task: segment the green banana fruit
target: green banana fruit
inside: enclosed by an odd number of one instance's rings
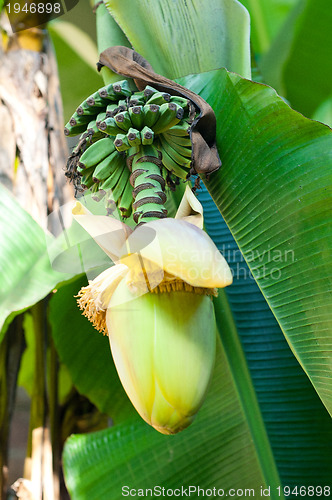
[[[89,148],[87,148],[80,158],[80,164],[84,164],[86,168],[96,165],[100,162],[115,150],[115,147],[112,140],[108,137],[105,137],[92,144]]]
[[[147,104],[143,107],[144,115],[144,125],[148,127],[152,128],[159,118],[160,114],[160,106],[155,104],[151,105]]]
[[[93,182],[99,182],[104,180],[111,176],[115,170],[119,167],[121,158],[121,165],[123,161],[122,155],[119,160],[119,154],[114,148],[114,151],[98,164],[95,168],[93,174]]]
[[[100,189],[106,192],[114,189],[118,181],[119,180],[124,169],[128,170],[126,165],[125,164],[122,158],[122,166],[119,166],[110,177],[105,180],[100,186]]]
[[[191,148],[192,144],[189,136],[178,136],[170,134],[169,131],[168,131],[163,134],[163,136],[174,148],[173,143],[176,144],[189,148]]]
[[[134,128],[130,128],[128,131],[127,136],[128,142],[130,146],[139,146],[141,143],[141,136],[139,130],[138,130]]]
[[[122,216],[126,218],[130,216],[132,210],[133,196],[133,189],[130,183],[131,182],[127,182],[124,190],[118,203],[118,207]]]
[[[171,96],[171,102],[173,102],[181,106],[184,110],[188,110],[189,106],[189,100],[180,96]]]
[[[133,127],[139,130],[144,126],[145,122],[145,116],[143,106],[139,105],[136,106],[132,107],[131,106],[128,110],[129,116]]]
[[[177,124],[182,119],[184,112],[181,106],[174,103],[165,103],[160,106],[160,112],[159,117],[155,124],[151,127],[155,134],[159,134],[166,131],[170,128]]]
[[[106,116],[106,112],[102,112],[98,114],[96,118],[96,125],[98,129],[98,124],[102,123],[101,122],[105,120]]]
[[[156,93],[160,92],[159,91],[152,87],[148,85],[147,85],[144,90],[143,92],[146,99],[148,99],[153,95]]]
[[[114,118],[118,127],[124,131],[127,132],[129,128],[131,128],[133,124],[132,123],[130,119],[130,115],[129,115],[128,111],[123,111],[121,112],[116,114]]]
[[[116,103],[111,103],[110,105],[109,103],[106,109],[106,117],[114,117],[114,116],[118,111],[118,104]]]
[[[143,145],[150,145],[153,143],[154,139],[154,133],[149,127],[145,126],[141,132],[141,141]]]
[[[130,98],[128,102],[128,108],[131,107],[135,106],[144,105],[146,101],[146,99],[143,91],[141,92],[137,92],[133,94]]]
[[[92,107],[95,108],[99,108],[101,107],[106,108],[107,104],[109,104],[109,100],[100,96],[99,92],[97,91],[86,99],[87,104]]]
[[[118,127],[117,123],[113,117],[108,117],[110,118],[106,118],[103,122],[100,122],[98,126],[99,130],[107,134],[112,136],[116,136],[119,133],[123,133],[122,129]]]
[[[97,114],[99,112],[99,108],[95,108],[88,105],[86,101],[83,101],[80,105],[76,110],[77,114],[80,115],[84,115],[92,117],[92,116]]]
[[[156,92],[145,102],[148,104],[153,104],[162,105],[162,104],[170,102],[171,98],[171,96],[169,93],[161,92]]]
[[[164,134],[163,136],[160,137],[160,138],[162,146],[163,147],[165,142],[176,152],[185,158],[191,158],[192,154],[192,149],[181,145],[171,139],[166,138]],[[167,137],[171,137],[173,136],[169,136]]]
[[[178,177],[186,181],[189,170],[178,164],[173,158],[169,156],[167,152],[163,148],[162,153],[162,162],[168,171],[174,174]]]
[[[91,171],[89,168],[89,171],[81,177],[81,186],[86,189],[88,189],[94,184],[92,176],[93,172],[92,168]]]
[[[119,152],[128,150],[131,146],[128,141],[128,138],[126,134],[117,134],[117,135],[114,141],[114,145]]]
[[[114,92],[118,95],[122,95],[127,97],[131,96],[132,92],[129,82],[127,80],[123,80],[113,84],[113,88]]]
[[[162,154],[164,150],[179,166],[190,168],[191,158],[185,157],[176,150],[172,148],[168,142],[163,139],[163,137],[160,137],[160,139],[162,147]]]
[[[86,130],[86,124],[82,124],[73,126],[71,126],[68,121],[64,129],[64,133],[67,137],[71,137],[76,136],[85,132]]]
[[[117,203],[119,199],[124,192],[126,185],[129,184],[129,179],[130,173],[127,167],[125,167],[122,171],[119,179],[112,191],[112,195],[115,202]]]
[[[167,131],[168,134],[181,137],[188,137],[190,132],[190,125],[187,121],[183,120],[181,120],[178,124],[174,125],[168,130]]]

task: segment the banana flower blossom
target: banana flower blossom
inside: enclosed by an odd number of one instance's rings
[[[174,434],[187,427],[194,419],[205,398],[213,371],[216,345],[216,328],[212,298],[217,292],[217,288],[224,287],[232,283],[232,274],[225,260],[209,237],[203,230],[203,208],[188,186],[175,218],[167,218],[152,221],[132,229],[124,223],[107,216],[92,215],[78,202],[73,211],[74,218],[95,240],[113,261],[115,265],[103,272],[79,292],[78,303],[84,314],[98,330],[108,334],[112,354],[119,377],[125,390],[133,405],[144,420],[163,434]]]

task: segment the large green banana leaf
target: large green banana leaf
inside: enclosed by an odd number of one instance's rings
[[[279,34],[274,41],[270,49],[263,59],[261,67],[265,82],[271,85],[289,101],[294,108],[310,117],[320,104],[332,94],[332,59],[331,55],[332,49],[332,12],[330,0],[301,0],[296,5],[294,9],[290,14]]]
[[[141,3],[134,0],[105,0],[105,4],[137,52],[148,60],[156,72],[173,79],[187,74],[198,73],[218,68],[222,66],[239,73],[246,77],[250,77],[249,24],[248,11],[236,0],[215,0],[204,3],[200,0],[177,0],[176,4],[169,0],[147,0]]]
[[[6,188],[0,185],[0,231],[2,238],[0,249],[0,273],[1,277],[0,290],[0,328],[10,313],[24,309],[34,304],[44,297],[54,288],[56,284],[71,277],[70,275],[52,270],[47,249],[47,244],[51,244],[52,237],[46,234],[36,221],[20,206]]]
[[[332,296],[331,292],[332,264],[331,204],[332,200],[332,131],[328,127],[305,118],[291,109],[271,88],[246,80],[222,69],[216,71],[181,79],[181,83],[203,96],[215,110],[217,121],[217,141],[223,164],[220,170],[211,176],[206,184],[215,202],[222,213],[247,263],[284,333],[294,354],[307,374],[328,410],[332,413],[332,341],[331,337],[332,319]]]
[[[242,4],[246,7],[250,15],[251,23],[251,33],[250,35],[255,54],[260,55],[264,54],[269,48],[272,41],[277,34],[291,8],[299,1],[297,0],[240,0]]]
[[[204,208],[204,219],[206,229],[230,265],[234,276],[233,285],[225,289],[249,368],[268,435],[281,479],[282,484],[294,487],[298,485],[328,485],[332,476],[332,428],[330,416],[322,404],[317,394],[292,353],[274,316],[253,277],[235,241],[204,185],[198,196]],[[223,342],[227,351],[227,337],[223,335]]]

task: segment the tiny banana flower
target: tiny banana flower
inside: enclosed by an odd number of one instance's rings
[[[84,314],[98,330],[108,334],[113,358],[122,384],[133,405],[144,420],[163,434],[175,434],[188,426],[194,419],[205,398],[213,371],[216,345],[216,328],[213,305],[211,297],[217,293],[217,288],[224,287],[232,283],[232,274],[225,260],[209,237],[203,230],[203,208],[188,186],[175,218],[154,220],[132,229],[118,220],[105,216],[92,215],[78,202],[73,211],[74,217],[116,264],[102,273],[79,292],[78,303]]]

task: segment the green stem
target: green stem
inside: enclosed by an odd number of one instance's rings
[[[60,432],[59,412],[58,391],[58,357],[53,338],[49,335],[50,354],[48,371],[49,375],[49,387],[48,394],[50,427],[52,448],[53,467],[54,489],[54,500],[58,500],[60,497],[60,461],[61,457],[60,440],[61,439]]]
[[[268,49],[270,45],[270,39],[267,27],[266,19],[265,19],[262,7],[261,0],[248,0],[249,8],[251,16],[255,23],[255,27],[256,29],[259,46],[257,49],[261,54],[265,53]]]
[[[135,155],[132,164],[132,170],[131,181],[134,187],[133,195],[135,199],[133,206],[133,215],[134,221],[138,224],[167,217],[167,211],[164,206],[166,200],[165,189],[165,181],[162,175],[162,168],[159,160],[156,156],[152,156],[150,148],[145,146],[141,146],[140,152]]]
[[[45,393],[46,389],[45,380],[45,311],[44,300],[31,307],[31,312],[33,320],[35,337],[35,357],[34,378],[33,391],[31,403],[29,433],[27,452],[27,456],[31,457],[32,451],[32,431],[37,428],[45,426]]]
[[[130,47],[130,43],[120,28],[108,11],[104,3],[99,5],[96,9],[97,46],[99,53],[112,46],[119,45]],[[113,72],[108,67],[103,67],[101,70],[101,74],[104,81],[105,85],[119,81],[119,75]],[[95,5],[99,3],[99,0],[95,0]]]

